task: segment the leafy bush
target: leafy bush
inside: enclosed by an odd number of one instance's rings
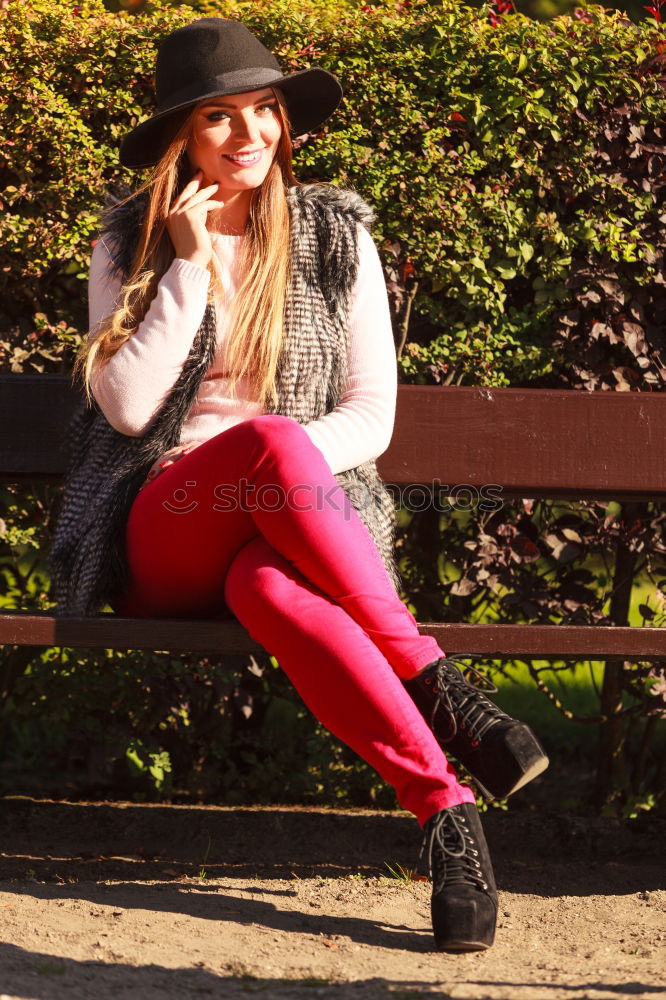
[[[576,302],[576,290],[567,286],[573,263],[594,259],[609,261],[628,300],[662,274],[658,195],[665,98],[657,75],[638,71],[663,36],[651,21],[638,26],[594,7],[589,24],[565,16],[543,25],[515,15],[492,27],[485,13],[447,1],[438,9],[419,0],[410,6],[307,3],[295,9],[285,0],[193,5],[199,12],[239,16],[276,51],[286,71],[311,61],[337,73],[348,97],[322,134],[306,138],[295,160],[301,178],[324,177],[357,188],[378,210],[377,234],[388,271],[404,375],[417,381],[522,385],[576,378],[561,338],[553,337],[557,316]],[[84,283],[103,190],[119,173],[116,148],[122,134],[151,109],[155,39],[193,17],[193,8],[154,4],[142,15],[111,14],[96,0],[69,7],[38,0],[8,6],[0,20],[8,100],[2,111],[2,130],[8,137],[0,164],[2,195],[0,294],[3,302],[4,366],[66,371],[85,321]],[[664,384],[663,344],[643,325],[642,335],[621,331],[603,350],[595,374],[621,361],[637,387],[645,373],[636,360],[644,357],[651,379]],[[610,127],[631,163],[631,183],[620,184],[612,157],[598,143]],[[647,188],[640,182],[649,159],[654,160]],[[612,386],[624,376],[603,375]]]
[[[10,686],[4,685],[0,710],[4,749],[0,777],[2,793],[132,798],[138,801],[168,799],[175,801],[217,800],[232,804],[289,803],[375,805],[390,808],[395,798],[374,772],[348,750],[335,742],[307,711],[274,661],[262,666],[252,659],[247,666],[241,657],[228,657],[222,662],[199,657],[96,650],[30,649],[21,663],[4,662],[4,681],[10,664],[18,667]]]

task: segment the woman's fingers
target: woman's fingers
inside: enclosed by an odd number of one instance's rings
[[[187,198],[188,195],[197,191],[203,177],[203,173],[201,169],[198,169],[190,180],[174,200],[173,204]],[[218,186],[216,185],[208,185],[208,187]]]
[[[199,178],[196,177],[186,184],[180,193],[173,199],[172,206],[173,207],[178,203],[187,198],[189,193],[196,191],[199,185]]]
[[[181,199],[187,189],[184,189],[180,197],[173,203],[171,211],[187,209],[199,203],[206,198],[220,186],[217,184],[212,184],[195,192],[183,201]]]
[[[215,200],[210,200],[203,203],[207,208],[207,210],[223,208],[225,205],[225,201]]]
[[[197,447],[204,442],[197,440],[184,445],[176,446],[163,454],[160,459],[156,460],[148,471],[146,479],[151,480],[153,479],[180,459],[190,453]]]
[[[214,251],[207,226],[207,216],[209,212],[223,209],[226,202],[210,197],[219,191],[219,183],[213,183],[202,187],[198,186],[204,175],[199,170],[193,179],[173,202],[166,219],[166,227],[177,257],[194,262],[206,268]]]

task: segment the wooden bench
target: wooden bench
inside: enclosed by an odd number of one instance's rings
[[[502,488],[502,497],[553,497],[637,501],[649,499],[666,500],[666,395],[575,391],[400,386],[395,431],[389,450],[379,459],[379,471],[386,482],[401,485],[443,483],[478,488],[492,484]],[[226,621],[127,619],[107,612],[93,618],[59,619],[49,613],[21,610],[0,613],[0,644],[184,651],[208,654],[263,652],[239,623]],[[666,628],[430,623],[418,626],[424,634],[434,635],[444,649],[498,657],[645,660],[666,658]],[[0,480],[4,482],[60,481],[64,470],[62,435],[78,397],[66,376],[0,375]]]

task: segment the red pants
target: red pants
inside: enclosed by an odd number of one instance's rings
[[[393,785],[401,805],[415,814],[421,824],[441,809],[474,799],[471,789],[458,783],[457,776],[401,683],[443,654],[433,637],[420,636],[414,618],[397,594],[368,530],[332,474],[326,460],[296,421],[279,415],[262,415],[245,421],[213,437],[177,461],[140,490],[131,509],[126,532],[127,555],[132,575],[131,589],[113,604],[116,612],[141,617],[221,617],[228,608],[259,643],[274,655],[316,717]]]

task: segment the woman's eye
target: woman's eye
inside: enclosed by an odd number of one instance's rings
[[[277,105],[273,103],[269,103],[267,104],[259,105],[255,108],[258,113],[275,112]],[[207,121],[215,121],[219,120],[221,116],[229,117],[228,113],[224,111],[217,111],[219,112],[214,112],[206,116]]]

